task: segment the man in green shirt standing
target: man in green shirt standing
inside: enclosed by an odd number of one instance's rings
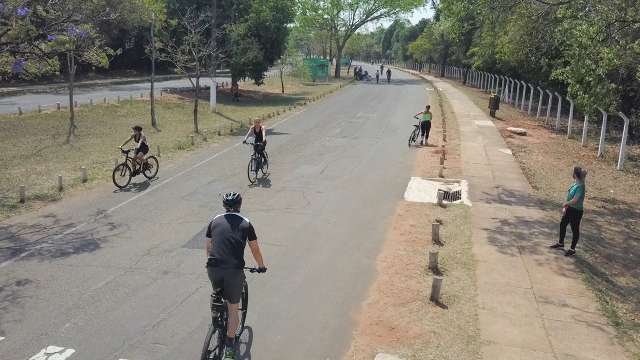
[[[427,105],[424,111],[414,115],[414,119],[420,120],[421,138],[420,145],[428,145],[428,140],[431,127],[432,114],[430,111],[430,105]]]

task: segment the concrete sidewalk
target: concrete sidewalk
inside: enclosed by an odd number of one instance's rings
[[[434,77],[422,75],[441,91],[450,103],[459,124],[464,177],[469,181],[472,202],[473,250],[477,263],[477,279],[479,310],[479,325],[481,334],[483,359],[553,359],[558,360],[575,359],[627,359],[627,355],[615,339],[615,332],[601,313],[593,293],[585,287],[572,258],[566,258],[562,252],[548,248],[557,238],[560,214],[543,210],[543,204],[530,194],[529,184],[490,117],[452,84]]]

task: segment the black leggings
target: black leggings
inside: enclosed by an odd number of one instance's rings
[[[431,121],[423,121],[420,123],[421,135],[421,136],[425,138],[425,141],[427,141],[429,137],[431,126]]]
[[[572,238],[571,249],[575,250],[577,244],[579,239],[579,230],[580,224],[583,214],[583,210],[579,210],[571,207],[567,207],[563,216],[561,220],[560,227],[560,236],[559,243],[564,245],[564,240],[565,238],[567,225],[571,225],[572,234]]]

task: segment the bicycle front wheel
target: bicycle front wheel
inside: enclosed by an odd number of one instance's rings
[[[115,186],[121,189],[129,185],[131,179],[132,171],[130,167],[125,163],[120,163],[122,164],[117,165],[115,169],[113,170],[112,179]]]
[[[253,184],[257,181],[258,170],[257,169],[257,159],[254,157],[252,157],[249,162],[248,166],[247,171],[248,178],[250,183]]]
[[[244,330],[244,326],[245,324],[248,307],[248,285],[245,279],[243,283],[243,287],[242,292],[241,301],[239,305],[239,318],[240,320],[238,328],[236,332],[236,337],[239,338],[242,334]]]
[[[201,360],[221,360],[223,351],[222,344],[219,340],[221,338],[220,333],[220,329],[216,327],[212,323],[209,327],[204,343],[201,356]]]
[[[146,178],[150,180],[154,178],[157,174],[159,169],[159,163],[156,157],[152,156],[149,156],[146,160],[146,162],[143,166],[143,174]]]

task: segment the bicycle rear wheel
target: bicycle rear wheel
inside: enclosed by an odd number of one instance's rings
[[[261,170],[263,176],[269,175],[268,174],[269,166],[268,157],[266,151],[264,153],[264,157],[262,161],[262,165]]]
[[[120,163],[122,164],[117,165],[113,171],[112,175],[112,179],[115,186],[121,189],[129,185],[132,176],[132,171],[130,167],[125,163]]]
[[[254,184],[257,180],[258,173],[257,166],[257,160],[256,158],[252,156],[250,160],[248,165],[247,172],[248,178],[251,184]]]
[[[143,174],[146,178],[150,180],[154,178],[157,174],[159,169],[159,163],[156,157],[152,156],[149,156],[146,160],[146,162],[143,166]]]
[[[221,360],[223,355],[223,350],[224,338],[221,334],[220,329],[212,323],[209,327],[204,343],[201,355],[201,360]]]
[[[414,129],[410,136],[408,143],[408,145],[410,148],[412,144],[416,143],[418,134],[418,130],[416,129]]]

